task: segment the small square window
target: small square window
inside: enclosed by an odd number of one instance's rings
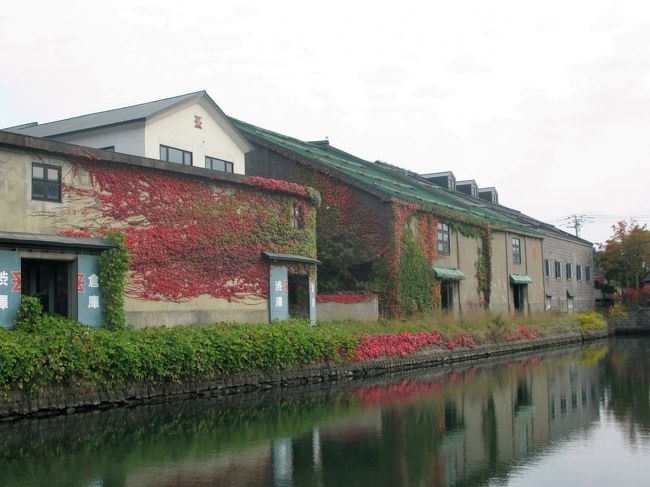
[[[61,167],[38,163],[32,163],[32,199],[57,202],[61,202]]]

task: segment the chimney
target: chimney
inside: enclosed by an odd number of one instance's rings
[[[456,190],[456,179],[452,171],[447,171],[443,172],[424,174],[419,175],[431,183],[442,187],[451,190]]]

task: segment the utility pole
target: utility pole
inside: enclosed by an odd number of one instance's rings
[[[566,225],[569,228],[574,228],[576,237],[579,237],[580,230],[584,224],[587,219],[587,215],[579,215],[575,214],[568,217],[569,220]]]

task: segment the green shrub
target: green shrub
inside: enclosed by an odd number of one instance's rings
[[[22,295],[20,306],[17,312],[16,323],[13,329],[28,332],[32,332],[37,331],[38,327],[41,323],[41,319],[43,314],[43,308],[41,302],[37,297]]]
[[[106,328],[94,329],[85,325],[59,317],[43,315],[35,328],[36,332],[0,330],[0,390],[7,391],[11,386],[33,390],[52,382],[66,384],[116,386],[132,380],[144,380],[156,382],[175,381],[193,377],[208,377],[223,373],[227,374],[263,369],[277,369],[327,361],[340,361],[354,352],[359,340],[357,335],[307,326],[306,322],[294,320],[275,325],[249,325],[235,324],[166,328],[128,329],[111,330]]]
[[[126,279],[129,266],[130,256],[126,245],[124,236],[117,232],[110,232],[106,237],[116,244],[116,247],[105,251],[100,254],[98,258],[98,271],[101,284],[101,292],[104,304],[104,315],[106,323],[110,328],[119,329],[126,327],[126,322],[124,312],[124,291],[126,284]]]

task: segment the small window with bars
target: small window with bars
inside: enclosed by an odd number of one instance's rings
[[[32,200],[39,200],[57,202],[61,202],[61,167],[38,163],[32,163]]]
[[[521,264],[521,243],[519,238],[514,238],[513,236],[512,241],[512,249],[513,263],[516,264]]]
[[[450,254],[450,229],[448,224],[439,222],[438,224],[437,237],[437,246],[439,254]]]
[[[294,204],[292,207],[292,216],[291,220],[292,224],[292,228],[297,229],[303,228],[303,218],[301,206],[298,204]]]

